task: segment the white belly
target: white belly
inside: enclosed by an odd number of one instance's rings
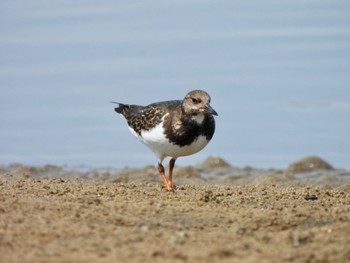
[[[152,129],[148,131],[142,131],[141,136],[134,131],[134,130],[130,128],[131,132],[135,136],[143,143],[151,149],[157,156],[160,163],[166,156],[176,158],[182,156],[190,155],[195,153],[199,151],[205,147],[208,143],[208,142],[205,136],[200,136],[191,144],[186,146],[180,147],[168,141],[163,132],[163,126],[162,128],[163,123],[161,123]]]

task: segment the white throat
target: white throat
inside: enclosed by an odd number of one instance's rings
[[[202,124],[203,122],[205,117],[204,114],[196,114],[198,115],[194,115],[190,118],[195,121],[199,124]]]

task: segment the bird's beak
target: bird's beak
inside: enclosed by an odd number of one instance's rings
[[[204,107],[204,111],[213,115],[218,116],[218,113],[208,104]]]

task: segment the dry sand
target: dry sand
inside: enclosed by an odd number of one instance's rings
[[[31,172],[38,172],[41,168],[20,167],[20,169],[3,169],[0,173],[0,262],[350,262],[350,181],[332,185],[325,183],[312,184],[293,180],[286,182],[259,178],[245,184],[219,183],[196,181],[198,175],[194,173],[192,182],[188,183],[175,179],[176,187],[173,191],[167,191],[161,187],[160,179],[151,175],[143,181],[130,180],[135,172],[131,169],[123,172],[123,180],[105,179],[106,175],[95,171],[95,179],[78,177],[61,176],[49,167],[50,176],[32,176]],[[180,178],[181,171],[198,171],[189,167],[177,169],[177,173]],[[154,168],[148,167],[140,171],[147,173]],[[309,197],[317,200],[305,200]]]

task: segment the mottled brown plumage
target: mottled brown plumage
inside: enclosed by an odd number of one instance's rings
[[[213,115],[217,115],[216,111],[211,108],[210,103],[210,97],[205,91],[199,90],[195,90],[188,93],[183,100],[177,100],[154,103],[147,106],[132,105],[119,103],[119,107],[115,108],[116,112],[123,115],[126,120],[131,131],[138,139],[149,147],[158,156],[158,169],[164,184],[167,189],[171,189],[172,185],[172,172],[175,162],[178,157],[192,154],[202,149],[211,139],[215,130],[215,121]],[[172,158],[169,164],[169,181],[166,180],[162,163],[163,159],[168,156]]]

